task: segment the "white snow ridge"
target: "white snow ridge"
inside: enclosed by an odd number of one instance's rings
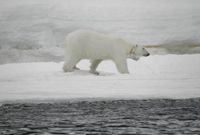
[[[132,99],[167,98],[179,99],[180,98],[193,98],[200,97],[200,17],[200,0],[137,0],[109,0],[98,1],[94,0],[61,0],[57,1],[51,0],[0,0],[0,64],[0,104],[10,102],[53,102],[77,100]],[[135,43],[146,46],[151,55],[146,58],[142,58],[138,61],[128,60],[130,74],[124,75],[119,74],[113,62],[109,61],[102,62],[97,69],[101,74],[96,76],[88,72],[90,64],[88,60],[83,60],[77,65],[80,69],[70,73],[63,73],[62,68],[64,57],[64,40],[68,33],[81,28],[94,30],[104,34],[113,35],[118,35]]]

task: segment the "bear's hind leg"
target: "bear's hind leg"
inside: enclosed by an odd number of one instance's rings
[[[79,70],[81,70],[77,67],[75,65],[73,69]]]
[[[94,60],[89,61],[91,62],[90,71],[90,73],[92,73],[98,75],[99,75],[99,72],[96,71],[96,69],[98,66],[102,61],[101,59],[98,59]]]
[[[80,60],[78,60],[78,61],[73,68],[73,69],[80,70],[77,66],[76,68],[76,64],[79,63]]]
[[[79,60],[72,59],[70,60],[66,60],[63,66],[63,70],[66,72],[72,72],[75,68],[79,69],[76,67],[76,64],[81,60],[77,59]]]
[[[62,69],[66,72],[72,72],[73,71],[73,67],[72,69],[68,62],[65,62]]]

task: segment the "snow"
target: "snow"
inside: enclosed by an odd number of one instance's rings
[[[200,26],[200,0],[194,0],[146,0],[108,0],[99,1],[97,0],[58,0],[60,1],[50,0],[0,0],[0,24],[1,28],[0,33],[0,64],[10,63],[33,62],[59,62],[63,61],[63,55],[64,39],[68,33],[81,28],[91,29],[106,34],[117,35],[130,40],[135,43],[147,46],[155,46],[162,45],[162,49],[157,50],[153,49],[150,54],[189,54],[200,53]],[[197,45],[197,47],[191,47],[186,45]],[[184,49],[177,48],[180,44]]]
[[[128,99],[168,98],[189,98],[200,97],[200,59],[200,0],[144,0],[104,0],[100,1],[96,0],[61,0],[57,1],[53,0],[0,0],[0,24],[1,28],[0,33],[0,103],[15,102],[53,102],[79,100]],[[118,73],[113,62],[108,61],[102,62],[98,68],[100,75],[98,76],[88,73],[90,64],[88,60],[81,61],[78,65],[81,69],[71,73],[63,73],[62,66],[64,58],[64,40],[68,33],[83,28],[94,30],[104,34],[117,35],[129,40],[140,45],[144,45],[151,54],[149,58],[142,58],[138,61],[128,60],[130,75],[122,75]]]
[[[195,55],[164,55],[166,56],[159,55],[151,56],[146,58],[142,58],[137,62],[129,59],[128,62],[129,69],[131,74],[122,75],[118,73],[113,62],[107,61],[101,63],[97,70],[100,71],[100,75],[94,75],[89,72],[89,66],[90,64],[88,60],[82,60],[77,66],[82,70],[76,70],[70,73],[66,73],[62,71],[62,66],[63,62],[58,63],[50,62],[32,63],[10,64],[0,65],[0,84],[1,88],[0,93],[0,103],[17,102],[54,102],[78,100],[100,100],[123,99],[145,99],[166,98],[179,99],[200,97],[200,69],[200,54]]]

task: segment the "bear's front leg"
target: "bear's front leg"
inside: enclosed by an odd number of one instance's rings
[[[128,70],[126,57],[122,58],[118,58],[114,60],[114,61],[119,72],[123,74],[129,74],[129,71]]]

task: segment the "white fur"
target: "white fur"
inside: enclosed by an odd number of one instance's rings
[[[76,64],[82,59],[90,59],[91,61],[91,68],[90,72],[95,74],[99,74],[96,71],[97,66],[104,60],[113,60],[115,63],[117,68],[120,73],[129,73],[127,66],[127,62],[126,61],[127,57],[131,58],[137,61],[139,57],[149,54],[143,47],[139,46],[137,48],[137,45],[132,43],[129,41],[119,37],[115,36],[110,36],[101,34],[94,31],[88,30],[78,30],[76,31],[71,33],[66,37],[65,42],[65,62],[63,66],[63,70],[66,72],[71,72],[76,68]]]

